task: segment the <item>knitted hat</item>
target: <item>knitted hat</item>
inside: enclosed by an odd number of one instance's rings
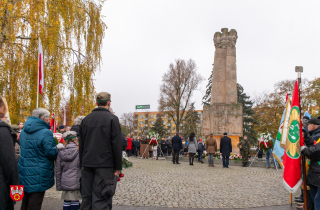
[[[62,135],[63,139],[65,140],[69,140],[77,137],[77,132],[73,131],[68,131],[63,134]]]
[[[308,124],[320,125],[320,116],[316,117],[318,118],[311,118],[308,122]]]
[[[59,129],[64,129],[65,127],[66,126],[63,125],[59,126]]]

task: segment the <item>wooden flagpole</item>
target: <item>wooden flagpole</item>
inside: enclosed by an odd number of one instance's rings
[[[306,177],[306,171],[305,156],[303,155],[301,155],[301,159],[303,172],[303,181],[304,203],[304,209],[307,210],[308,210],[307,203],[307,194]],[[299,98],[299,103],[300,117],[300,121],[301,119],[301,111],[302,113],[300,102],[300,93],[302,88],[301,87],[301,74],[303,71],[303,67],[301,66],[296,66],[294,71],[298,73],[298,80]]]

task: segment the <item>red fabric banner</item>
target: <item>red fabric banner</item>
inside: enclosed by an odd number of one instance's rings
[[[284,155],[284,171],[283,176],[285,188],[291,193],[296,192],[299,188],[302,182],[301,177],[301,161],[300,146],[304,144],[300,116],[300,107],[299,90],[297,80],[295,84],[292,97],[292,102],[289,120],[288,128],[288,132],[286,142],[286,147]]]

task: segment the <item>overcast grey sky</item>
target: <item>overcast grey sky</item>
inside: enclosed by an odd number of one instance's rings
[[[157,111],[160,86],[162,82],[162,75],[168,70],[169,64],[178,59],[193,59],[196,63],[200,74],[206,79],[194,94],[192,101],[196,101],[196,109],[202,109],[201,100],[204,94],[208,78],[212,70],[214,54],[213,34],[223,28],[236,29],[238,33],[237,48],[237,81],[243,86],[246,93],[251,94],[273,89],[274,83],[286,79],[295,79],[297,75],[294,71],[295,66],[300,65],[304,67],[303,77],[311,80],[319,76],[320,40],[320,1],[269,1],[252,1],[236,0],[232,1],[224,0],[217,1],[211,0],[108,0],[104,5],[103,12],[104,20],[108,27],[103,44],[102,56],[103,62],[101,72],[97,73],[95,83],[97,92],[106,91],[112,94],[112,107],[118,116],[125,112],[135,112],[135,105],[151,104],[151,111]]]

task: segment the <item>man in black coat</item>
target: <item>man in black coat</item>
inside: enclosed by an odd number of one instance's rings
[[[180,136],[179,138],[179,133],[176,133],[174,137],[172,139],[173,156],[173,164],[180,164],[179,161],[179,153],[182,148],[182,141]]]
[[[81,209],[109,209],[108,201],[115,194],[115,188],[114,184],[115,176],[119,176],[119,174],[122,169],[122,144],[120,123],[118,117],[114,115],[109,111],[111,100],[111,94],[104,92],[97,94],[96,100],[98,108],[95,108],[88,116],[84,118],[80,125],[79,132],[79,152],[81,171],[81,192],[82,200]]]
[[[307,184],[310,188],[310,192],[311,198],[315,206],[315,209],[320,209],[320,117],[316,118],[311,118],[308,122],[308,129],[310,136],[309,138],[305,138],[305,142],[307,146],[302,146],[301,149],[301,154],[306,156],[310,161],[309,169],[306,178],[307,180]],[[309,203],[308,206],[309,208]]]
[[[5,115],[7,111],[7,107],[6,103],[0,95],[0,209],[13,210],[14,208],[14,203],[10,196],[10,185],[19,185],[20,183],[19,179],[19,175],[17,163],[15,155],[15,149],[14,145],[17,138],[17,136],[10,126],[6,123],[6,119]]]
[[[229,158],[231,151],[232,153],[232,147],[231,140],[228,136],[227,138],[227,133],[224,133],[224,137],[220,139],[220,153],[222,153],[223,167],[224,168],[230,168],[228,167],[229,163]]]

